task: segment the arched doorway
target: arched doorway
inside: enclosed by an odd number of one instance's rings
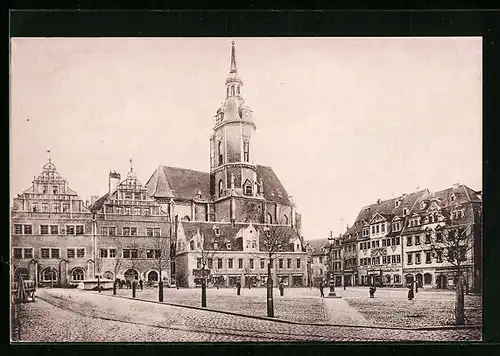
[[[424,285],[428,285],[432,284],[432,274],[428,273],[425,273],[424,276]]]
[[[138,273],[137,271],[132,269],[128,269],[124,274],[125,280],[129,281],[138,280]]]
[[[114,276],[113,272],[109,271],[105,271],[103,274],[103,278],[111,280],[113,280]]]
[[[445,275],[440,275],[436,277],[436,284],[438,289],[446,289],[447,279]]]
[[[414,279],[414,276],[410,274],[408,274],[405,276],[406,280],[406,284],[409,284],[413,283]]]
[[[147,280],[151,282],[157,282],[159,277],[158,276],[158,272],[157,272],[153,270],[154,271],[150,271],[147,275]]]
[[[423,275],[421,273],[417,273],[416,275],[416,279],[418,287],[421,288],[423,285]]]
[[[71,273],[71,277],[72,281],[83,281],[85,276],[84,272],[82,268],[74,268],[72,272]]]

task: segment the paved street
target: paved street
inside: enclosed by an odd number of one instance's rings
[[[217,341],[385,341],[438,341],[481,340],[480,329],[450,330],[411,330],[359,327],[342,327],[319,325],[304,325],[257,319],[244,316],[236,316],[223,313],[113,297],[103,293],[62,289],[40,289],[36,303],[23,304],[21,310],[22,323],[21,341],[75,341],[112,341],[116,342],[153,341],[182,342],[194,341],[198,342]],[[342,299],[325,300],[326,310],[330,310],[329,303],[348,304]],[[308,293],[306,289],[297,290],[297,294]],[[256,289],[251,293],[261,293],[262,290]],[[182,293],[189,290],[178,290]],[[312,294],[308,298],[316,298]]]

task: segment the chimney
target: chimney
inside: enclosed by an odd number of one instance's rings
[[[380,204],[381,203],[381,199],[378,199],[377,202],[377,204]]]
[[[118,185],[121,178],[121,176],[120,174],[115,172],[116,171],[111,172],[111,170],[109,174],[108,186],[109,190],[108,191],[109,195],[110,195],[116,191]]]
[[[458,189],[460,184],[458,182],[454,184],[453,185],[453,189]]]

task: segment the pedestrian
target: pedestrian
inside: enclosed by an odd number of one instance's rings
[[[415,283],[414,281],[415,287],[415,293],[418,293],[418,283],[419,285],[418,279]]]
[[[238,295],[240,295],[241,288],[241,284],[239,280],[236,282],[237,294]]]
[[[141,278],[139,281],[140,289],[143,290],[143,281]]]
[[[414,297],[413,286],[413,282],[410,282],[408,285],[409,290],[408,293],[408,300],[412,300]]]
[[[285,285],[282,280],[281,282],[280,280],[279,286],[280,296],[284,296],[284,291]]]
[[[323,288],[324,290],[324,285],[323,281],[320,281],[319,284],[320,293],[320,297],[324,297],[324,293]]]

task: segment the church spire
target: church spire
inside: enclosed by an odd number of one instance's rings
[[[231,62],[230,67],[230,73],[237,73],[236,58],[235,53],[235,49],[234,45],[235,43],[236,42],[232,41]]]

